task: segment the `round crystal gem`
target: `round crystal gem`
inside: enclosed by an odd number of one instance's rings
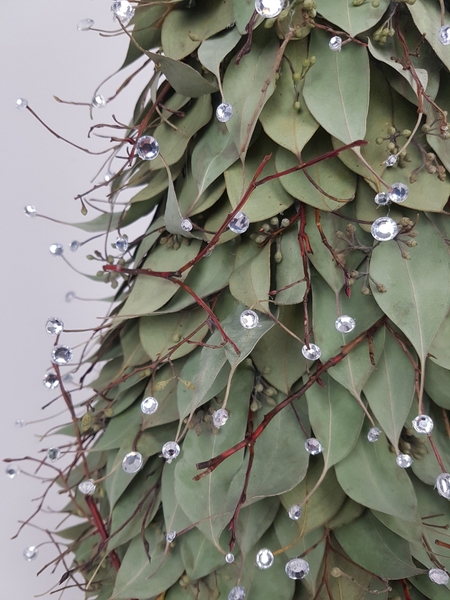
[[[380,437],[381,433],[380,429],[376,427],[372,427],[369,431],[367,435],[367,437],[368,441],[373,443],[377,441],[378,441],[379,437]]]
[[[433,568],[429,570],[428,574],[429,578],[432,582],[437,584],[440,585],[447,585],[449,581],[449,576],[446,571],[437,568]]]
[[[57,388],[59,385],[59,381],[55,372],[48,372],[44,375],[43,379],[43,383],[45,387],[52,390]]]
[[[440,473],[436,479],[436,484],[435,484],[438,494],[447,499],[450,500],[450,473]]]
[[[188,232],[192,231],[193,227],[192,221],[188,218],[183,218],[180,225],[182,230],[186,232]]]
[[[94,108],[105,108],[107,104],[106,98],[102,95],[100,94],[96,94],[92,99],[91,103]]]
[[[305,344],[302,348],[302,353],[305,358],[309,360],[316,360],[320,358],[321,356],[321,349],[316,345],[310,342],[309,347]]]
[[[308,438],[305,442],[305,448],[308,453],[312,455],[316,455],[322,452],[322,446],[319,441],[315,438]]]
[[[255,0],[255,10],[262,16],[266,18],[274,18],[278,16],[282,11],[285,6],[285,0]]]
[[[272,552],[266,548],[262,548],[264,549],[259,550],[256,556],[256,564],[258,568],[263,570],[270,568],[273,564],[274,560],[274,556]]]
[[[95,482],[91,479],[89,479],[82,482],[78,485],[78,489],[82,494],[87,495],[93,495],[95,491],[96,487]]]
[[[76,297],[76,295],[74,291],[70,291],[66,293],[65,297],[65,301],[68,302],[72,302]]]
[[[77,25],[77,30],[80,31],[87,31],[91,29],[95,23],[93,22],[95,21],[89,18],[88,18],[81,20]]]
[[[228,411],[222,408],[215,411],[214,412],[212,416],[213,420],[213,424],[215,428],[220,428],[225,425],[228,419],[229,415]]]
[[[398,466],[402,468],[406,468],[410,467],[413,461],[412,457],[410,455],[406,454],[399,454],[396,458],[396,462]]]
[[[180,449],[179,445],[175,442],[174,441],[170,441],[170,442],[165,443],[162,448],[162,454],[169,464],[171,463],[173,459],[177,458],[180,453]]]
[[[124,253],[128,250],[129,244],[128,240],[126,236],[118,236],[115,242],[115,247],[119,252]]]
[[[252,310],[248,309],[243,311],[240,316],[240,322],[242,327],[246,329],[252,329],[258,326],[259,322],[259,318],[256,312]]]
[[[125,26],[130,22],[134,15],[135,10],[127,0],[121,0],[113,2],[111,9],[117,19]]]
[[[31,205],[27,205],[24,207],[24,211],[27,217],[35,217],[37,213],[35,206]]]
[[[333,51],[339,51],[340,53],[342,46],[342,38],[338,36],[334,36],[330,39],[329,44],[329,48]]]
[[[157,141],[151,136],[142,136],[137,140],[136,145],[136,151],[138,156],[143,160],[152,160],[156,159],[159,153],[159,145]]]
[[[17,466],[11,465],[6,468],[6,473],[9,478],[12,479],[19,475],[20,473],[20,468]]]
[[[47,457],[51,462],[58,460],[61,456],[61,450],[57,447],[50,447],[47,451]]]
[[[387,167],[391,167],[395,165],[397,162],[397,157],[395,154],[391,154],[384,162],[384,163]]]
[[[289,508],[288,515],[291,520],[298,520],[301,518],[302,514],[302,509],[299,505],[295,504]]]
[[[75,240],[74,240],[70,243],[69,247],[72,252],[76,252],[79,248],[81,244],[80,243],[79,241]]]
[[[175,539],[177,535],[177,532],[173,530],[170,531],[166,533],[166,542],[169,543],[173,542]]]
[[[26,424],[25,420],[21,419],[17,419],[15,422],[15,426],[19,428],[21,428],[25,426]]]
[[[37,557],[39,553],[39,549],[38,548],[34,546],[30,546],[23,551],[23,555],[25,559],[29,562],[35,560]]]
[[[69,384],[73,382],[74,377],[73,373],[69,372],[64,375],[62,379],[63,381],[63,383],[65,383]]]
[[[241,234],[245,232],[249,227],[250,223],[249,219],[246,214],[241,211],[239,211],[231,220],[229,224],[228,223],[228,228],[233,232],[237,234]]]
[[[227,553],[225,557],[225,561],[229,564],[232,564],[234,562],[235,558],[233,553]]]
[[[444,25],[440,28],[439,33],[439,38],[440,42],[444,45],[450,45],[450,26],[448,25]]]
[[[104,181],[106,182],[110,182],[115,175],[115,173],[111,171],[107,171],[104,176]]]
[[[381,217],[373,222],[371,228],[371,232],[373,237],[378,241],[388,241],[393,239],[398,233],[398,227],[396,222],[392,219],[388,217]]]
[[[24,98],[18,98],[16,101],[16,108],[20,110],[27,108],[28,104],[28,100]]]
[[[216,118],[221,122],[227,122],[231,118],[233,114],[233,110],[232,105],[226,102],[223,102],[217,107],[216,112]]]
[[[51,358],[53,363],[60,365],[64,365],[68,363],[72,360],[73,354],[72,349],[65,345],[61,345],[54,348],[51,354]]]
[[[63,247],[61,244],[57,243],[53,244],[49,247],[49,252],[55,256],[61,256],[63,253]]]
[[[384,192],[381,192],[375,195],[374,199],[375,203],[380,206],[385,206],[389,204],[390,202],[390,197],[388,193]]]
[[[143,463],[143,457],[139,452],[133,451],[126,454],[122,462],[122,468],[124,472],[129,474],[133,474],[139,471],[142,467]]]
[[[335,328],[340,332],[346,334],[352,332],[356,325],[355,320],[351,317],[347,315],[342,315],[337,318],[335,322]]]
[[[157,411],[158,407],[158,402],[156,398],[150,396],[145,398],[144,398],[141,403],[141,411],[145,414],[149,415],[153,414]]]
[[[245,589],[241,586],[234,586],[228,595],[228,600],[244,600],[246,596],[246,594]]]
[[[389,192],[390,200],[393,202],[400,203],[404,202],[408,198],[409,191],[408,187],[404,184],[400,182],[398,182],[389,187]]]
[[[292,579],[303,579],[309,572],[309,564],[305,560],[298,558],[291,559],[286,565],[285,570],[286,574]]]
[[[45,325],[45,329],[48,334],[51,335],[59,335],[64,329],[64,324],[62,320],[58,318],[50,317],[47,321]]]
[[[416,432],[423,434],[431,434],[433,429],[434,425],[432,418],[427,415],[421,414],[416,417],[412,422],[413,427]]]

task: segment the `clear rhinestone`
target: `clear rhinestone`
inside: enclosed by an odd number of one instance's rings
[[[450,473],[440,473],[436,479],[436,484],[435,484],[438,494],[447,499],[450,500]]]
[[[289,508],[288,515],[291,520],[298,520],[301,518],[302,514],[302,509],[299,505],[295,504]]]
[[[180,449],[179,445],[175,442],[174,441],[170,441],[170,442],[165,443],[162,448],[162,454],[169,464],[171,463],[173,459],[177,458],[180,453]]]
[[[111,10],[114,14],[117,19],[125,26],[130,22],[134,15],[135,11],[129,2],[125,0],[114,1],[111,7]]]
[[[334,36],[330,39],[329,44],[329,48],[333,51],[339,51],[340,53],[342,46],[342,38],[338,36]]]
[[[406,454],[399,454],[396,458],[396,462],[398,466],[402,468],[406,468],[410,467],[413,461],[412,457],[410,455]]]
[[[390,202],[390,197],[388,193],[384,192],[379,192],[381,193],[376,194],[374,200],[377,205],[384,206],[388,205]]]
[[[26,424],[25,420],[21,419],[19,419],[15,421],[15,426],[19,428],[21,428],[25,426]]]
[[[169,543],[173,542],[175,539],[177,535],[177,532],[173,530],[170,531],[166,533],[166,542]]]
[[[81,245],[79,241],[75,240],[74,240],[70,243],[69,247],[72,252],[74,252],[78,250],[80,246]]]
[[[319,441],[315,438],[308,438],[305,442],[305,448],[308,453],[312,455],[316,455],[322,452],[322,447]]]
[[[24,207],[24,211],[27,217],[35,217],[37,213],[35,206],[31,205],[27,205]]]
[[[432,432],[434,425],[432,418],[426,415],[421,414],[416,417],[412,422],[413,427],[416,432],[429,435]]]
[[[235,558],[233,553],[227,553],[225,557],[225,561],[229,564],[232,564],[234,562]]]
[[[367,435],[367,437],[368,441],[373,443],[377,441],[378,441],[379,437],[380,437],[381,433],[380,429],[376,427],[372,427],[369,431]]]
[[[64,329],[64,324],[62,320],[58,318],[50,317],[47,321],[45,325],[45,329],[48,334],[51,335],[59,335]]]
[[[346,334],[352,332],[356,325],[355,320],[351,317],[347,315],[342,315],[337,318],[335,322],[335,328],[340,332]]]
[[[104,176],[104,181],[108,183],[109,182],[112,180],[115,175],[115,173],[111,171],[107,171]]]
[[[264,570],[270,568],[273,564],[274,560],[274,556],[272,552],[266,548],[262,548],[264,549],[259,550],[256,556],[256,564],[258,568]]]
[[[52,362],[59,365],[63,365],[68,363],[72,360],[73,354],[72,349],[65,345],[61,345],[54,348],[51,354]]]
[[[65,301],[68,302],[72,302],[76,297],[76,295],[74,291],[70,291],[66,293],[65,297]]]
[[[105,108],[107,104],[107,102],[104,96],[100,94],[96,94],[92,99],[91,103],[94,108]]]
[[[305,344],[302,348],[302,353],[305,358],[309,360],[316,360],[320,358],[321,356],[321,349],[316,345],[310,342],[309,347]]]
[[[124,253],[128,250],[129,244],[128,240],[126,236],[118,236],[116,240],[114,246],[115,244],[115,247],[119,252]]]
[[[192,221],[188,218],[184,218],[181,222],[180,226],[183,231],[188,232],[192,231],[193,227]]]
[[[50,253],[55,256],[61,256],[63,253],[63,247],[61,244],[57,243],[53,244],[49,247],[49,249]]]
[[[159,151],[159,145],[157,141],[151,136],[142,136],[137,140],[136,145],[136,151],[138,156],[143,160],[153,160],[158,157]]]
[[[77,24],[77,30],[80,31],[87,31],[91,29],[94,25],[94,20],[90,19],[91,18],[87,18],[82,20]]]
[[[225,425],[228,419],[229,415],[228,411],[222,408],[215,411],[214,412],[212,416],[213,420],[214,427],[219,428],[220,428]]]
[[[239,211],[231,220],[229,224],[228,223],[228,228],[233,232],[237,234],[241,234],[245,232],[249,227],[250,223],[249,219],[246,214],[241,211]]]
[[[59,385],[59,381],[55,372],[49,372],[44,375],[43,379],[43,383],[45,387],[52,390],[57,388]]]
[[[388,241],[393,239],[398,233],[398,227],[396,222],[392,219],[388,217],[381,217],[373,222],[371,228],[371,232],[373,237],[378,241]]]
[[[95,482],[91,479],[89,479],[82,482],[78,485],[78,489],[82,494],[87,495],[93,495],[95,491],[96,487]]]
[[[216,118],[221,122],[225,122],[229,121],[233,114],[233,110],[232,105],[226,102],[223,102],[217,107],[216,112]]]
[[[393,202],[400,203],[404,202],[408,198],[409,191],[408,187],[404,184],[400,182],[398,182],[389,187],[389,192],[390,200]]]
[[[437,568],[433,568],[429,570],[428,574],[429,578],[432,582],[437,584],[440,585],[447,585],[449,581],[449,576],[446,571]]]
[[[16,101],[16,108],[20,110],[27,108],[28,104],[28,100],[24,98],[18,98]]]
[[[286,574],[292,579],[303,579],[309,572],[309,564],[305,560],[298,558],[291,559],[286,565],[285,570]]]
[[[74,378],[74,377],[73,373],[69,372],[64,375],[62,379],[63,383],[68,384],[72,383]]]
[[[395,165],[397,162],[397,157],[395,154],[391,154],[384,162],[384,163],[387,167],[391,167]]]
[[[439,33],[439,38],[440,42],[444,45],[449,45],[450,43],[450,26],[448,25],[444,25],[440,28]]]
[[[23,555],[25,559],[29,562],[35,560],[37,557],[39,553],[39,549],[38,548],[34,546],[30,546],[23,551]]]
[[[139,471],[142,467],[143,463],[143,459],[142,455],[138,452],[133,451],[126,454],[122,462],[122,468],[124,472],[129,474],[133,474]]]
[[[153,397],[149,396],[149,397],[144,398],[141,403],[141,411],[145,414],[149,415],[153,414],[157,411],[158,407],[158,401]]]
[[[252,329],[258,326],[259,322],[259,318],[256,312],[252,310],[248,309],[243,311],[240,316],[240,322],[242,327],[246,329]]]
[[[20,468],[17,466],[11,465],[6,468],[6,473],[9,478],[12,479],[19,475],[20,473]]]
[[[285,6],[285,0],[255,0],[255,10],[262,16],[266,18],[274,18],[278,16],[282,11]]]
[[[244,600],[246,596],[246,594],[245,589],[241,586],[234,586],[228,595],[228,600]]]
[[[57,447],[50,447],[47,451],[47,457],[51,462],[58,460],[61,456],[61,450]]]

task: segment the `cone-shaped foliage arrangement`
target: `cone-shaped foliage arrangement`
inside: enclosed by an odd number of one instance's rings
[[[131,126],[115,136],[110,213],[93,218],[91,208],[80,228],[106,233],[112,256],[106,256],[101,242],[95,255],[105,271],[97,277],[113,285],[116,303],[95,337],[99,346],[80,364],[81,382],[93,388],[89,402],[80,403],[63,378],[70,338],[63,333],[54,349],[55,372],[72,419],[63,432],[71,437],[75,460],[54,480],[68,496],[67,512],[83,519],[77,526],[60,531],[74,557],[61,581],[61,588],[78,584],[91,598],[157,600],[366,600],[370,599],[443,600],[450,598],[450,443],[450,321],[449,196],[450,144],[446,110],[450,108],[450,18],[440,0],[255,0],[141,1],[135,8],[123,1],[112,4],[118,24],[130,41],[125,67],[145,53],[148,83],[137,102]],[[140,219],[144,235],[128,240],[122,229]],[[137,188],[122,212],[121,191]],[[105,100],[96,95],[94,107]]]

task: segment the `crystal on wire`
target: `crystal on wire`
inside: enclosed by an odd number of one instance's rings
[[[151,136],[142,136],[137,140],[136,145],[136,151],[138,156],[143,160],[152,160],[156,159],[159,154],[159,145],[157,141]]]
[[[285,0],[255,0],[255,9],[257,13],[266,18],[275,18],[281,13],[284,8],[286,3]]]
[[[395,154],[391,154],[384,162],[384,163],[387,167],[391,167],[395,165],[397,162],[397,157]]]
[[[233,114],[233,110],[232,105],[226,102],[220,103],[216,110],[216,118],[221,122],[225,122],[229,121]]]
[[[219,428],[220,428],[225,425],[228,419],[229,415],[227,410],[222,408],[213,412],[212,419],[213,417],[213,423],[214,427]]]
[[[434,425],[433,421],[431,417],[427,415],[421,414],[416,417],[412,422],[414,430],[418,433],[430,435],[433,429]]]
[[[149,415],[153,414],[157,411],[159,404],[156,398],[150,396],[145,398],[144,398],[141,403],[141,409],[142,413]]]
[[[80,31],[87,31],[91,29],[94,25],[94,20],[90,19],[91,18],[87,18],[82,20],[77,24],[77,30]]]
[[[93,495],[95,491],[96,487],[95,483],[92,479],[88,479],[88,480],[83,481],[78,485],[78,489],[82,494],[87,495]]]
[[[48,372],[44,375],[43,380],[43,385],[48,389],[52,389],[50,390],[56,389],[59,385],[59,381],[55,372]]]
[[[435,568],[433,568],[429,570],[428,575],[430,580],[434,583],[435,583],[439,585],[447,585],[449,581],[449,576],[447,572],[441,569]]]
[[[435,484],[438,494],[445,498],[445,499],[450,500],[450,473],[440,473],[436,479],[436,484]]]
[[[166,533],[166,542],[169,543],[173,542],[175,539],[177,535],[177,532],[173,530],[170,531]]]
[[[55,256],[59,256],[63,255],[63,252],[64,250],[62,245],[58,243],[56,243],[51,245],[50,244],[49,250],[51,254]]]
[[[302,509],[299,505],[295,504],[290,507],[288,511],[288,515],[291,520],[298,520],[301,518],[302,514]]]
[[[296,580],[302,579],[308,575],[309,571],[309,564],[304,560],[300,558],[296,558],[289,560],[285,567],[285,571],[289,578]]]
[[[36,559],[39,553],[39,549],[38,548],[34,546],[30,546],[23,551],[23,555],[26,561],[30,562]]]
[[[390,201],[397,203],[401,203],[405,201],[408,197],[409,191],[408,187],[404,183],[398,182],[390,186],[389,191]]]
[[[373,443],[377,441],[378,441],[379,437],[380,437],[381,433],[380,429],[376,427],[372,427],[369,431],[367,435],[367,438],[369,442]]]
[[[241,586],[234,586],[228,595],[228,600],[244,600],[246,596],[246,594],[245,589]]]
[[[133,474],[139,471],[142,467],[143,463],[143,458],[141,453],[135,451],[127,453],[123,459],[122,464],[122,468],[125,473],[129,474]]]
[[[335,322],[335,326],[336,330],[340,332],[345,334],[349,333],[354,330],[356,325],[355,320],[351,317],[347,315],[342,315],[337,318]]]
[[[374,198],[375,203],[380,206],[385,206],[389,204],[390,202],[390,197],[388,193],[384,192],[379,192],[381,193],[376,194]]]
[[[396,458],[396,462],[398,466],[405,469],[411,466],[413,460],[411,456],[407,454],[399,454]]]
[[[229,224],[228,223],[228,228],[233,232],[237,234],[241,234],[245,232],[249,227],[250,223],[249,219],[246,214],[241,211],[239,211],[231,220]]]
[[[37,213],[35,206],[31,205],[26,205],[24,208],[25,215],[29,217],[35,217]]]
[[[372,236],[378,241],[388,241],[393,239],[398,233],[398,227],[396,222],[392,219],[388,217],[382,217],[377,219],[372,223],[371,230]]]
[[[231,564],[233,563],[235,559],[234,554],[230,553],[227,553],[225,557],[225,561],[229,564]]]
[[[134,16],[135,10],[127,0],[119,0],[114,2],[111,6],[111,10],[114,14],[115,18],[117,18],[122,24],[124,26],[128,25],[128,24]]]
[[[11,479],[12,479],[19,475],[20,473],[20,469],[18,466],[10,465],[5,470],[7,476]]]
[[[51,354],[51,358],[53,363],[60,365],[64,365],[68,363],[72,360],[73,354],[72,349],[65,345],[61,345],[54,348]]]
[[[80,243],[79,241],[75,240],[74,240],[70,243],[69,247],[72,252],[76,252],[79,248],[81,244]]]
[[[273,564],[274,560],[274,556],[272,552],[266,548],[262,548],[264,549],[259,550],[256,556],[256,564],[260,570],[264,570],[270,568]]]
[[[305,442],[305,448],[308,453],[312,455],[316,455],[321,453],[323,449],[322,446],[319,441],[315,438],[308,438]]]
[[[439,39],[442,45],[450,45],[450,26],[448,25],[444,25],[440,28],[439,33]]]
[[[309,346],[305,345],[302,348],[302,353],[305,358],[309,360],[316,360],[320,358],[321,354],[321,349],[316,345],[310,342]]]
[[[47,451],[47,458],[51,461],[53,462],[57,460],[61,457],[61,450],[57,447],[50,447]]]
[[[107,104],[107,100],[104,96],[100,94],[96,94],[92,99],[91,103],[94,108],[105,108]]]
[[[45,327],[47,334],[52,335],[59,335],[64,329],[64,323],[61,319],[53,317],[49,317],[46,322]]]
[[[28,106],[28,102],[27,99],[23,98],[18,98],[16,101],[16,108],[20,110],[24,110]]]
[[[342,38],[338,36],[334,36],[330,39],[329,43],[329,47],[332,51],[339,52],[341,51],[342,45]]]
[[[192,231],[193,227],[192,221],[188,218],[183,218],[180,225],[182,230],[186,232],[188,232]]]
[[[129,244],[128,240],[126,236],[118,236],[115,241],[115,247],[119,252],[124,253],[128,250]]]
[[[180,449],[179,445],[175,442],[174,441],[170,441],[165,443],[162,448],[162,454],[169,464],[171,463],[173,459],[177,458],[180,453]]]
[[[252,329],[258,326],[259,322],[259,318],[256,312],[252,310],[248,309],[243,311],[240,315],[240,323],[243,328],[248,329]]]

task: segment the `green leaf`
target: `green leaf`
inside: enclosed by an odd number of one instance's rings
[[[381,0],[378,6],[374,7],[371,3],[365,3],[360,6],[353,5],[352,0],[334,0],[331,2],[321,2],[318,8],[318,12],[327,20],[343,29],[353,37],[360,33],[369,29],[375,25],[383,16],[387,9],[389,4],[389,0]]]
[[[372,511],[372,513],[383,525],[405,540],[413,544],[418,543],[421,547],[422,543],[422,524],[418,514],[418,520],[414,522],[402,519],[376,511]]]
[[[187,576],[192,580],[196,580],[204,577],[223,565],[224,561],[224,556],[196,527],[181,536],[179,541],[182,559]]]
[[[365,509],[365,507],[355,502],[350,498],[347,497],[343,504],[341,508],[333,518],[327,523],[327,527],[333,530],[343,526],[349,524],[361,516]]]
[[[427,141],[431,148],[436,152],[446,169],[450,172],[450,156],[449,156],[447,140],[444,140],[433,131],[432,134],[427,135]],[[450,77],[444,68],[439,72],[440,78],[440,84],[439,91],[436,98],[436,104],[443,110],[450,110],[450,105],[449,101],[450,95]],[[432,123],[436,121],[438,117],[436,110],[430,105],[426,105],[427,118],[427,122]]]
[[[140,429],[141,419],[140,411],[134,407],[130,407],[119,415],[114,417],[108,424],[106,430],[90,450],[93,451],[103,451],[118,448],[124,443],[129,443],[130,446]]]
[[[450,411],[450,396],[449,392],[450,388],[450,371],[442,368],[432,361],[431,360],[427,360],[425,371],[425,390],[437,405]]]
[[[412,6],[407,6],[420,33],[426,35],[426,39],[442,62],[450,69],[450,58],[446,47],[440,42],[438,34],[441,26],[441,17],[439,4],[424,5],[420,2]],[[444,12],[444,24],[450,25],[450,20],[448,13]]]
[[[234,18],[236,22],[236,26],[240,34],[242,35],[247,34],[246,27],[250,20],[255,9],[255,6],[253,0],[233,0],[234,14]]]
[[[198,51],[198,58],[205,68],[213,73],[219,81],[221,80],[220,71],[221,65],[223,60],[239,42],[241,38],[239,31],[235,28],[232,28],[220,34],[203,41]]]
[[[306,290],[305,273],[298,240],[298,224],[288,228],[281,236],[280,248],[282,259],[276,266],[276,285],[277,293],[275,297],[274,303],[280,305],[285,305],[300,304],[303,300],[304,294]]]
[[[309,53],[316,56],[316,64],[307,73],[303,92],[306,103],[313,116],[323,128],[346,144],[359,139],[364,139],[369,100],[369,60],[367,50],[363,46],[353,43],[345,45],[341,52],[330,52],[328,45],[329,34],[318,29],[313,29],[310,35],[310,44]],[[329,104],[323,101],[326,97],[333,98],[333,110],[329,111]]]
[[[449,586],[437,585],[430,580],[427,574],[410,578],[409,580],[418,590],[424,594],[424,598],[428,600],[448,600],[449,596]]]
[[[271,245],[268,244],[257,252],[256,256],[248,260],[236,268],[231,275],[229,282],[230,291],[236,299],[252,309],[263,312],[268,312],[269,308],[270,274],[270,251]],[[243,241],[238,249],[236,261],[239,262],[239,255],[247,251],[249,245],[258,248],[253,240]]]
[[[172,179],[173,178],[169,177],[168,187],[164,220],[165,226],[168,232],[173,234],[180,235],[187,238],[192,238],[193,236],[190,232],[186,232],[182,229],[181,224],[183,217],[182,213],[181,213]]]
[[[190,519],[185,514],[182,510],[175,494],[175,471],[176,463],[170,463],[164,463],[161,485],[161,501],[164,518],[165,528],[166,532],[171,531],[181,531],[187,528],[192,524]]]
[[[260,539],[267,529],[272,525],[279,508],[279,501],[277,497],[269,497],[245,507],[240,511],[236,529],[236,541],[244,557]]]
[[[428,436],[424,435],[418,435],[417,446],[421,453],[412,464],[412,469],[415,475],[428,485],[435,485],[436,479],[442,470],[437,460]],[[432,438],[437,451],[445,465],[450,465],[450,451],[449,438],[446,421],[443,409],[429,402],[425,394],[424,396],[424,402],[426,409],[426,413],[432,417],[434,424]],[[411,411],[410,416],[416,416],[417,410],[415,409]]]
[[[139,336],[139,324],[136,320],[131,322],[125,323],[120,332],[120,340],[123,353],[122,373],[128,368],[148,363],[150,358],[141,344]]]
[[[130,203],[139,203],[157,197],[159,194],[167,189],[169,178],[167,169],[159,168],[161,169],[150,171],[147,175],[146,183],[148,181],[147,185],[131,198]],[[177,163],[171,165],[171,171],[172,179],[175,180],[180,174],[184,161],[180,161]]]
[[[197,184],[194,178],[192,171],[188,171],[185,177],[182,174],[177,181],[178,198],[180,210],[183,215],[193,216],[205,212],[219,200],[225,190],[225,183],[223,178],[216,179],[205,191],[197,192]],[[204,235],[197,231],[197,235]]]
[[[431,361],[446,369],[450,369],[450,348],[448,342],[450,335],[450,311],[444,320],[441,324],[435,337],[430,347],[429,353]]]
[[[101,215],[90,221],[86,221],[70,224],[73,226],[84,231],[88,232],[97,233],[95,232],[113,231],[117,228],[121,218],[122,212],[109,212]]]

